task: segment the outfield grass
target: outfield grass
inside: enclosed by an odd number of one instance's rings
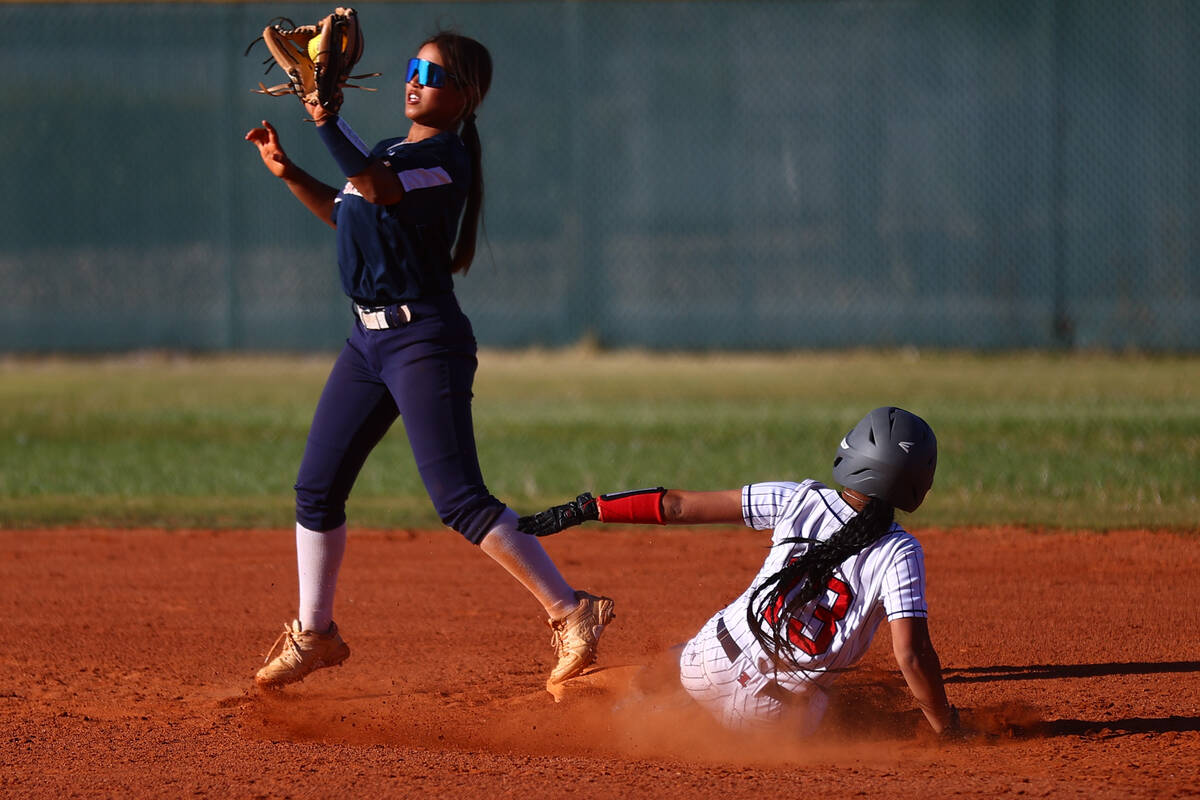
[[[696,489],[732,488],[754,480],[828,478],[835,443],[867,410],[880,404],[898,404],[926,417],[939,435],[940,459],[935,490],[913,520],[915,525],[1014,524],[1101,529],[1138,526],[1200,530],[1200,359],[1086,355],[981,355],[903,352],[740,356],[665,356],[572,352],[482,354],[474,415],[481,459],[491,490],[522,513],[570,498],[582,490],[605,491],[659,484]],[[45,525],[290,526],[291,488],[313,407],[332,358],[177,358],[154,355],[103,360],[9,360],[0,362],[0,527]],[[351,500],[350,514],[359,525],[412,527],[438,524],[414,469],[400,424],[370,459]]]

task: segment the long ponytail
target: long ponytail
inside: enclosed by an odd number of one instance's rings
[[[882,500],[872,497],[862,510],[829,538],[810,547],[803,555],[787,564],[757,587],[751,596],[747,611],[751,631],[760,644],[779,662],[794,666],[798,663],[792,655],[794,644],[789,637],[789,626],[806,606],[825,592],[836,568],[849,558],[859,553],[888,533],[894,521],[894,507]],[[804,540],[792,538],[783,543],[795,543]]]
[[[469,270],[475,254],[478,228],[483,204],[484,188],[482,165],[482,150],[474,112],[467,116],[462,128],[461,137],[470,156],[471,178],[464,210],[452,257],[452,272],[466,274]]]
[[[482,214],[484,187],[482,164],[482,150],[475,115],[477,109],[490,89],[493,67],[489,51],[478,41],[453,31],[442,30],[431,37],[423,44],[436,44],[446,62],[445,67],[462,92],[465,102],[463,110],[461,136],[470,158],[471,178],[463,214],[452,255],[451,268],[454,273],[467,273],[473,261],[476,249],[478,228]]]

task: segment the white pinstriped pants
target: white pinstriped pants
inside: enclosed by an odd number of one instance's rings
[[[693,699],[706,709],[726,728],[736,731],[769,730],[783,723],[804,737],[815,731],[826,711],[828,700],[826,693],[818,689],[808,692],[807,706],[789,707],[786,721],[784,703],[743,685],[743,675],[759,676],[750,659],[744,653],[731,663],[717,636],[714,617],[708,621],[698,634],[685,644],[680,656],[680,679],[683,687]]]

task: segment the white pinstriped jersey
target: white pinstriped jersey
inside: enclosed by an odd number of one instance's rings
[[[757,716],[778,715],[778,703],[763,701],[760,691],[772,681],[793,694],[805,695],[813,687],[825,688],[836,679],[837,671],[852,667],[864,654],[883,619],[927,616],[923,553],[919,542],[896,523],[887,534],[836,568],[827,590],[788,622],[787,631],[801,669],[781,670],[751,632],[746,610],[755,589],[790,561],[806,553],[814,540],[825,541],[855,514],[836,491],[815,480],[800,482],[776,482],[747,485],[741,492],[745,525],[758,530],[772,529],[772,547],[760,571],[743,594],[713,617],[685,648],[680,672],[686,689],[733,728]],[[718,620],[741,651],[733,662],[717,636]],[[825,705],[811,711],[814,727]]]

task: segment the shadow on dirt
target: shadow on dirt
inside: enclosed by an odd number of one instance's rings
[[[945,680],[946,684],[1018,680],[1035,680],[1102,677],[1107,676],[1200,672],[1200,661],[1177,661],[1173,662],[1121,662],[1101,664],[1002,666],[945,669]]]
[[[1136,734],[1159,734],[1173,732],[1200,732],[1200,716],[1171,716],[1162,718],[1130,718],[1117,720],[1101,721],[1062,719],[1042,723],[1036,735],[1045,737],[1066,736],[1085,736],[1105,739]]]

